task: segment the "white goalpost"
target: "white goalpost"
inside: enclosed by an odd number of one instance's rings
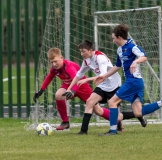
[[[130,27],[129,37],[131,37],[135,43],[142,47],[147,54],[148,58],[148,62],[141,66],[142,73],[145,83],[145,103],[148,103],[162,99],[162,77],[162,63],[160,63],[160,59],[162,59],[161,30],[161,7],[151,7],[149,8],[144,8],[124,10],[106,11],[102,11],[94,12],[94,22],[92,16],[92,21],[88,24],[91,24],[94,35],[92,38],[94,39],[95,49],[98,49],[104,52],[111,60],[113,64],[115,64],[116,54],[116,46],[112,42],[111,34],[114,27],[118,24],[125,23]],[[82,61],[81,57],[73,55],[71,55],[70,51],[77,52],[79,51],[71,47],[70,38],[73,38],[76,43],[72,45],[78,45],[77,37],[78,32],[77,27],[73,29],[77,32],[72,32],[70,24],[70,14],[71,9],[69,0],[62,1],[58,0],[50,0],[48,13],[46,17],[46,24],[43,37],[41,51],[39,58],[39,62],[38,69],[36,75],[36,86],[35,91],[38,91],[45,78],[49,71],[50,67],[47,57],[47,51],[52,47],[59,47],[64,55],[65,59],[69,59],[73,56],[76,61]],[[39,123],[46,122],[54,126],[54,127],[60,125],[61,120],[56,108],[55,97],[55,93],[60,86],[62,82],[56,77],[48,87],[39,99],[35,105],[31,105],[31,111],[29,119],[29,124],[25,125],[26,129],[35,129]],[[84,112],[84,104],[78,99],[74,99],[67,103],[67,110],[70,121],[70,127],[77,127],[81,125],[82,119]],[[91,126],[96,125],[107,125],[108,127],[109,122],[102,119],[93,114],[90,123]],[[162,111],[159,110],[147,117],[157,120],[156,121],[162,120]],[[132,111],[131,106],[126,102],[122,103],[121,111]],[[138,123],[140,122],[134,121],[124,121],[130,123]],[[124,78],[121,71],[120,73],[124,81]],[[74,15],[74,19],[78,18]],[[85,31],[86,33],[84,36],[86,37],[87,31]],[[79,39],[80,43],[83,39]],[[106,103],[103,107],[107,107]]]
[[[142,74],[145,84],[145,99],[147,99],[146,103],[154,102],[162,99],[162,82],[162,67],[162,63],[159,62],[162,58],[161,31],[161,6],[155,7],[143,8],[123,10],[107,11],[102,11],[94,12],[94,34],[95,50],[99,49],[107,50],[107,54],[114,62],[114,58],[112,55],[116,54],[116,48],[111,41],[111,36],[112,30],[116,25],[121,24],[126,24],[129,26],[130,30],[129,34],[129,38],[133,39],[134,43],[142,47],[145,51],[149,60],[141,66],[141,70]],[[162,120],[162,111],[158,110],[152,114],[146,116],[158,120]],[[130,104],[125,103],[121,110],[128,110],[128,108],[131,108]],[[107,39],[103,39],[103,35],[107,34]]]

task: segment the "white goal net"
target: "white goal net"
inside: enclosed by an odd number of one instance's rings
[[[158,60],[161,58],[161,16],[159,11],[160,7],[156,7],[152,8],[131,10],[113,11],[94,12],[94,21],[92,16],[88,17],[88,13],[92,12],[92,10],[89,11],[88,8],[83,11],[87,13],[86,18],[82,17],[85,23],[86,24],[80,23],[79,15],[76,15],[75,12],[70,9],[70,17],[72,22],[70,24],[70,34],[67,33],[67,18],[65,19],[67,13],[65,13],[65,6],[64,1],[56,0],[51,0],[49,4],[49,8],[48,13],[46,17],[46,22],[40,56],[39,59],[39,65],[36,76],[36,91],[39,90],[44,79],[48,73],[50,68],[46,53],[52,47],[59,47],[66,58],[66,45],[70,44],[70,60],[80,63],[83,59],[79,56],[80,54],[77,45],[85,39],[94,40],[95,44],[95,48],[100,50],[104,52],[111,59],[113,64],[115,63],[116,55],[116,46],[112,43],[111,34],[113,27],[117,24],[124,23],[129,25],[130,29],[130,36],[136,44],[140,45],[145,51],[148,57],[148,63],[143,65],[141,69],[145,82],[145,103],[149,103],[153,101],[156,101],[162,98],[161,94],[160,78],[161,80],[160,69],[161,65]],[[31,106],[30,121],[28,129],[34,128],[39,123],[43,122],[47,122],[55,126],[59,125],[61,121],[60,117],[56,108],[55,97],[55,93],[61,85],[61,81],[56,77],[41,96],[36,104]],[[71,102],[67,103],[68,109],[68,115],[70,118],[71,127],[80,125],[84,112],[84,104],[77,98],[71,100]],[[93,115],[90,122],[91,125],[95,124],[102,121],[102,119],[96,119],[96,115]],[[123,111],[130,111],[131,109],[130,105],[124,102],[121,109]],[[158,119],[162,117],[160,111],[157,112],[149,116]],[[76,10],[83,12],[79,5]],[[90,72],[88,76],[93,75]],[[121,71],[121,76],[123,76]],[[69,39],[70,43],[67,40]],[[87,21],[84,19],[88,19]],[[92,83],[92,87],[94,87]]]
[[[104,11],[99,11],[94,13],[94,25],[95,35],[94,40],[96,49],[101,50],[108,55],[108,56],[112,61],[114,65],[116,56],[116,45],[112,41],[111,35],[114,27],[119,24],[127,24],[130,29],[129,34],[129,38],[133,39],[134,43],[142,47],[146,53],[148,58],[147,62],[141,65],[141,70],[145,85],[144,99],[145,99],[144,103],[148,103],[158,101],[162,98],[161,94],[162,92],[162,88],[160,82],[161,79],[162,65],[159,60],[162,59],[161,31],[161,7],[152,7],[148,8],[130,9],[126,10]],[[152,118],[161,119],[161,110],[159,110],[154,113],[148,116]],[[122,110],[127,110],[132,108],[129,104],[125,103],[122,108]],[[120,73],[122,76],[122,72]]]

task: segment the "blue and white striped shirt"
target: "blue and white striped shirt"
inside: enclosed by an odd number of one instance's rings
[[[123,67],[124,74],[126,78],[134,78],[134,77],[138,78],[142,78],[140,70],[140,68],[139,64],[137,64],[135,72],[132,75],[130,72],[130,67],[134,60],[142,56],[146,56],[145,52],[138,46],[134,44],[132,39],[128,39],[126,43],[124,44],[126,45],[120,46],[118,47],[117,51],[117,55],[116,66],[119,67]]]

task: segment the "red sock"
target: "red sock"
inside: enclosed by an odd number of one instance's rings
[[[66,104],[65,100],[56,100],[56,103],[57,109],[63,122],[68,122],[69,120],[67,115],[67,111]]]
[[[109,120],[110,115],[110,111],[106,108],[103,108],[103,113],[102,117],[106,119],[107,120]]]

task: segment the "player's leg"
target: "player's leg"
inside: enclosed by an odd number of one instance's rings
[[[100,134],[100,136],[115,135],[117,134],[117,128],[118,114],[118,109],[117,105],[123,100],[121,99],[115,94],[108,102],[108,103],[110,110],[110,130],[107,132],[103,134]]]
[[[69,119],[67,114],[67,110],[66,101],[64,96],[61,95],[66,92],[66,89],[64,88],[59,88],[55,94],[56,104],[57,109],[60,115],[62,122],[60,126],[56,127],[56,130],[63,130],[68,129],[70,128]]]
[[[102,100],[102,97],[98,96],[98,98],[94,97],[96,98],[89,99],[90,95],[91,97],[92,91],[92,90],[90,86],[88,85],[90,84],[85,84],[81,86],[75,95],[75,96],[79,97],[82,101],[86,103],[88,99],[88,105],[86,105],[84,115],[83,117],[81,131],[80,130],[79,134],[84,134],[86,133],[87,134],[89,122],[92,114],[93,110],[95,104],[99,102],[98,101]],[[109,119],[109,110],[106,108],[97,107],[99,108],[98,113],[99,114],[106,119]],[[92,103],[91,101],[92,99]]]
[[[142,116],[141,112],[142,106],[142,102],[141,104],[140,98],[136,98],[136,100],[132,103],[132,107],[134,115],[140,122],[143,127],[146,127],[147,125],[147,120]]]
[[[149,114],[161,108],[162,106],[162,101],[155,102],[150,104],[148,104],[142,107],[142,103],[138,101],[136,101],[131,105],[133,106],[134,114],[137,116],[143,116],[147,114]]]
[[[101,100],[101,97],[95,93],[92,93],[88,99],[87,98],[86,105],[83,118],[82,123],[81,129],[79,133],[78,133],[79,135],[86,134],[87,134],[88,130],[88,127],[91,116],[92,116],[93,108],[97,102]]]
[[[119,98],[127,101],[131,102],[131,104],[133,104],[133,102],[139,101],[139,105],[143,100],[143,93],[144,87],[143,80],[141,79],[127,79],[127,80],[122,86],[117,93],[116,93]],[[139,109],[138,113],[140,110],[141,106],[137,107],[134,107],[134,105],[132,105],[133,111],[134,112],[122,112],[123,116],[123,120],[125,119],[136,118],[134,117],[138,118],[138,119],[143,127],[146,127],[147,123],[146,119],[142,116],[142,114],[137,113],[137,108],[139,108]],[[136,112],[135,110],[136,108]]]
[[[110,113],[109,109],[100,107],[101,106],[97,103],[93,108],[93,112],[97,115],[104,118],[104,119],[109,120]]]

